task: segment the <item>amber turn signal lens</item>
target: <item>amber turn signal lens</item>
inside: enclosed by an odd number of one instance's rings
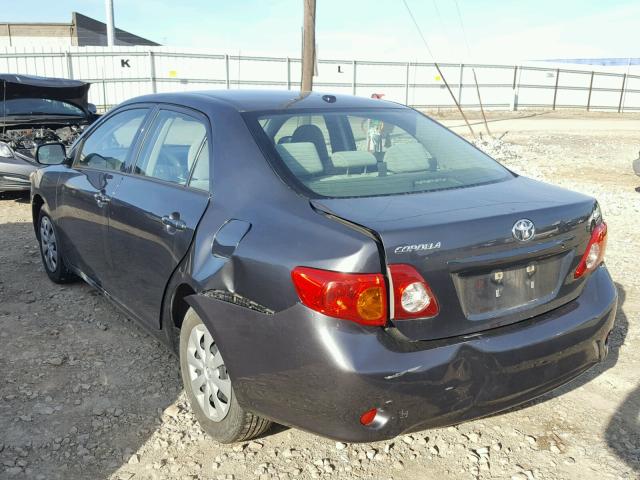
[[[384,314],[384,310],[382,288],[378,286],[374,287],[371,287],[361,292],[357,300],[357,311],[361,318],[369,321],[379,319]]]

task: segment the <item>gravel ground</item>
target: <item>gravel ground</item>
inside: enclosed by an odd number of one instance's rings
[[[339,444],[298,430],[277,427],[256,441],[228,446],[220,445],[206,437],[196,423],[182,393],[177,361],[166,349],[127,320],[96,292],[82,283],[61,287],[49,282],[41,266],[31,223],[28,199],[11,194],[0,198],[0,451],[0,478],[59,479],[92,478],[137,479],[175,478],[232,479],[258,478],[262,479],[325,478],[420,479],[628,479],[640,477],[640,380],[638,376],[640,329],[637,322],[640,302],[637,268],[640,256],[640,194],[635,189],[640,182],[631,172],[630,163],[640,147],[635,119],[626,126],[606,129],[607,122],[571,117],[572,128],[562,132],[541,119],[538,128],[518,132],[516,120],[501,141],[486,139],[478,143],[515,171],[597,196],[610,227],[607,263],[620,293],[620,303],[610,356],[604,363],[564,387],[524,407],[499,415],[445,429],[424,431],[385,442],[355,445]]]

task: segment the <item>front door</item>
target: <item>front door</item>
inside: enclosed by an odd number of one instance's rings
[[[151,125],[139,155],[129,174],[124,177],[111,201],[108,238],[108,248],[112,264],[104,287],[118,302],[151,327],[158,329],[164,290],[173,272],[186,254],[193,238],[195,230],[209,202],[209,124],[204,116],[186,109],[161,107]]]
[[[62,244],[66,261],[86,275],[98,285],[102,285],[107,265],[105,260],[108,217],[111,199],[122,179],[125,166],[132,153],[132,148],[148,113],[149,108],[135,108],[114,113],[90,133],[78,150],[72,167],[64,174],[59,191],[59,202],[61,206],[57,220],[63,234]]]

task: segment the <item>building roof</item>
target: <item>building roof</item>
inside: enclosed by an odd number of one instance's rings
[[[72,12],[72,19],[71,23],[49,22],[0,22],[0,36],[52,37],[65,37],[76,38],[78,46],[95,45],[102,45],[107,34],[106,24],[77,12]],[[160,44],[116,27],[115,32],[116,44],[152,46],[159,46]]]
[[[106,24],[77,12],[72,12],[72,24],[78,29],[86,29],[96,33],[107,35]],[[136,45],[155,46],[159,46],[160,44],[136,35],[121,29],[115,27],[115,36],[116,42],[119,40],[128,44]],[[76,33],[80,36],[80,31]]]

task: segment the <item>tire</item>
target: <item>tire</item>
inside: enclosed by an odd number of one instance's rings
[[[221,355],[212,336],[195,311],[190,308],[187,312],[181,327],[179,352],[181,373],[186,394],[199,424],[207,434],[220,443],[231,443],[249,440],[263,433],[271,426],[271,422],[243,409],[238,403]],[[202,353],[204,354],[205,362],[201,362]],[[206,400],[207,396],[209,400],[207,405]]]
[[[62,252],[60,241],[60,237],[57,232],[54,222],[48,214],[41,210],[38,219],[38,239],[40,246],[41,259],[45,270],[49,278],[55,283],[61,284],[73,281],[77,278],[66,266]]]

